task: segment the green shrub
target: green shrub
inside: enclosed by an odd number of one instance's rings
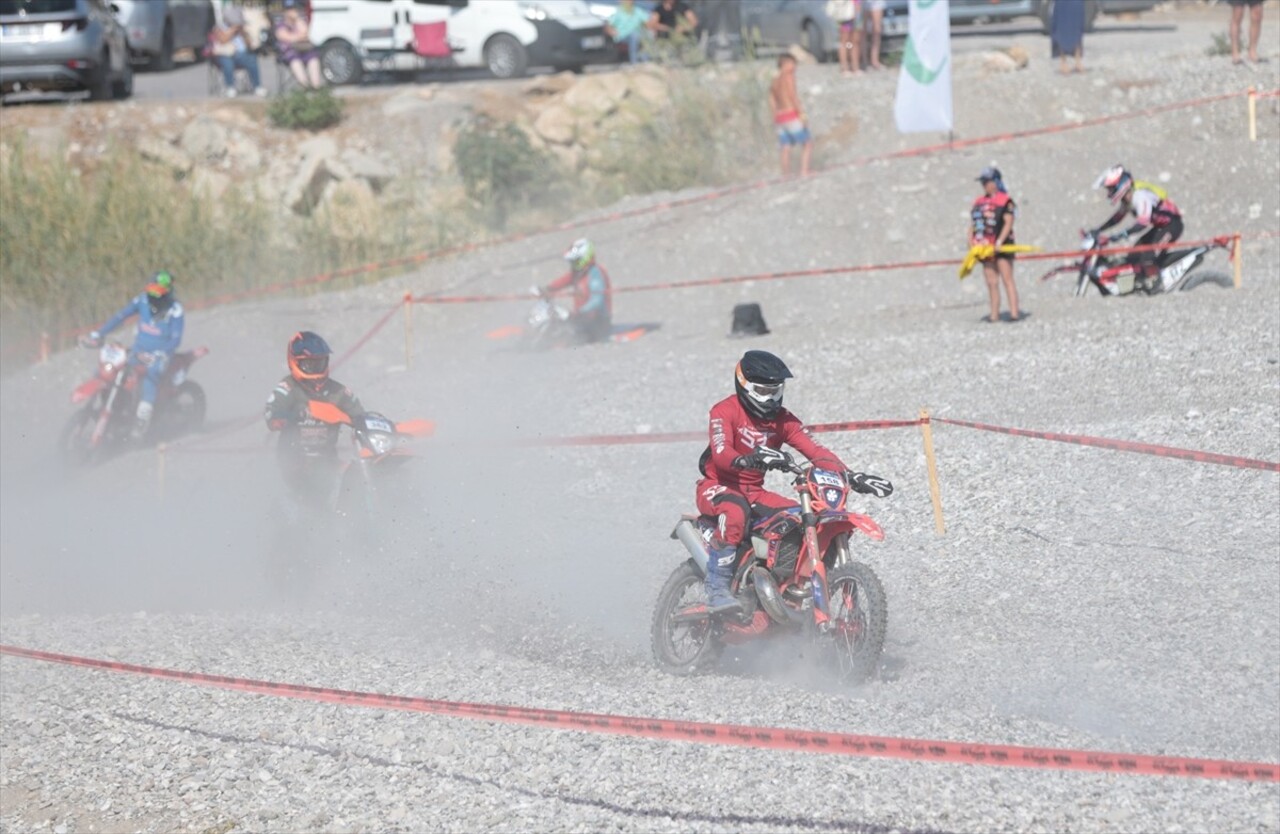
[[[1212,57],[1226,56],[1231,54],[1230,42],[1229,35],[1225,32],[1211,34],[1211,44],[1205,51],[1206,55]]]
[[[467,194],[476,204],[484,218],[500,229],[504,228],[512,214],[533,205],[557,202],[562,174],[556,160],[548,154],[533,147],[524,132],[512,124],[497,124],[488,119],[479,118],[460,132],[455,143],[454,154],[457,170]]]
[[[268,110],[269,118],[275,126],[287,129],[301,129],[317,131],[338,123],[342,116],[342,102],[327,87],[316,90],[301,89],[291,92],[272,101]]]

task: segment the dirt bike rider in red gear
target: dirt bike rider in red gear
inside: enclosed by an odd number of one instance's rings
[[[329,376],[330,348],[323,338],[311,331],[302,331],[295,334],[288,343],[286,357],[290,373],[277,384],[271,393],[265,407],[265,418],[269,430],[281,433],[277,448],[278,461],[286,483],[295,494],[313,507],[323,507],[331,494],[339,468],[336,445],[341,426],[323,422],[310,415],[309,401],[316,400],[332,404],[351,416],[362,414],[364,409],[351,390]]]
[[[1102,173],[1094,183],[1094,188],[1105,188],[1112,204],[1118,206],[1117,211],[1100,226],[1088,232],[1096,239],[1099,246],[1122,242],[1141,232],[1133,246],[1162,246],[1162,248],[1130,253],[1126,260],[1128,267],[1133,269],[1142,286],[1149,291],[1155,286],[1159,270],[1158,262],[1163,249],[1180,238],[1184,230],[1182,217],[1179,210],[1163,189],[1150,183],[1135,180],[1129,171],[1121,165],[1115,165]],[[1131,227],[1114,236],[1103,236],[1102,232],[1122,222],[1126,214],[1133,214],[1137,222]],[[1099,278],[1105,281],[1120,273],[1123,268],[1105,271]]]
[[[732,611],[742,606],[729,592],[740,546],[747,539],[752,515],[762,516],[797,507],[795,501],[764,489],[764,473],[770,468],[785,468],[786,456],[779,450],[784,443],[792,447],[818,467],[847,475],[852,490],[884,497],[892,492],[892,485],[884,478],[851,472],[833,452],[814,441],[800,420],[782,406],[785,380],[794,376],[780,357],[765,351],[747,350],[735,368],[735,393],[711,408],[709,424],[709,445],[698,462],[704,478],[697,485],[697,511],[719,519],[718,530],[710,542],[706,581],[708,608],[713,613]]]

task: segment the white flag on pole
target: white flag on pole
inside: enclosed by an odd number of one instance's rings
[[[949,0],[909,0],[909,34],[904,50],[894,109],[896,125],[900,132],[951,131],[953,124]]]

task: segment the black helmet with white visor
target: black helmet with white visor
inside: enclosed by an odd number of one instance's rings
[[[761,419],[771,419],[778,414],[782,406],[785,380],[794,377],[782,359],[769,352],[760,350],[750,350],[744,354],[735,369],[735,388],[740,403],[752,415]]]

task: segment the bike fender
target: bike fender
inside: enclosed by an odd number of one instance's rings
[[[858,529],[873,540],[880,541],[884,540],[884,533],[882,529],[874,520],[867,516],[851,512],[847,512],[835,517],[826,516],[832,520],[823,522],[824,538],[828,541],[840,532],[851,532]],[[827,535],[826,531],[831,531]]]
[[[74,404],[79,404],[88,400],[94,396],[103,388],[105,384],[101,378],[97,377],[93,377],[80,385],[74,390],[71,396],[71,402]]]

